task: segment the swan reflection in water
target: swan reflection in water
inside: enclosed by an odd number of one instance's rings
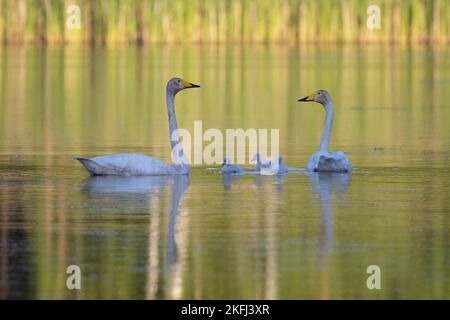
[[[128,195],[126,194],[146,195],[163,189],[168,185],[170,177],[168,176],[132,176],[128,177],[120,176],[89,176],[85,182],[84,190],[91,194],[107,194]]]
[[[264,183],[274,185],[277,191],[278,192],[282,192],[284,187],[284,181],[286,177],[286,174],[275,175],[269,176],[262,176],[259,174],[253,174],[254,178],[254,184],[257,188],[261,188]],[[242,179],[243,175],[223,175],[223,185],[225,190],[231,190],[234,184],[239,184],[241,179]]]
[[[333,232],[333,208],[332,193],[343,197],[347,192],[351,178],[351,174],[345,173],[336,173],[319,172],[315,173],[308,173],[311,189],[319,195],[323,227],[323,237],[319,242],[319,259],[320,285],[320,299],[330,299],[330,284],[328,270],[328,258],[332,250]]]
[[[242,176],[241,175],[237,175],[225,174],[227,175],[222,175],[223,179],[223,185],[225,190],[230,190],[232,189],[232,185],[238,183],[241,179]]]
[[[322,245],[322,253],[328,254],[331,249],[332,241],[333,217],[333,212],[331,195],[334,194],[342,195],[346,194],[350,183],[351,174],[341,173],[309,173],[308,176],[312,190],[316,192],[319,195],[322,214],[322,218],[324,231],[324,237]]]
[[[188,189],[189,183],[189,175],[180,175],[178,176],[174,176],[173,179],[174,180],[171,199],[171,205],[169,213],[169,218],[167,238],[167,263],[169,267],[168,270],[171,271],[173,265],[178,259],[178,253],[175,239],[176,233],[176,227],[179,213],[179,209],[180,201],[184,192]]]
[[[131,210],[136,210],[137,204],[140,200],[144,200],[146,208],[145,212],[149,213],[149,200],[154,197],[160,198],[157,207],[158,209],[162,207],[160,202],[164,201],[164,190],[171,184],[170,208],[168,214],[168,218],[166,240],[166,262],[164,266],[161,266],[161,260],[158,254],[161,240],[158,231],[161,223],[159,215],[152,215],[148,232],[149,241],[148,252],[148,263],[145,267],[148,273],[147,294],[147,298],[153,298],[158,290],[160,283],[160,279],[158,270],[164,270],[167,277],[166,281],[168,292],[174,298],[178,298],[181,291],[182,283],[181,272],[182,268],[180,260],[176,241],[177,235],[177,226],[180,202],[183,195],[189,186],[189,175],[176,175],[172,176],[135,176],[131,177],[111,176],[93,176],[88,178],[85,183],[83,191],[94,197],[96,202],[102,205],[105,200],[108,205],[119,209],[121,214]]]
[[[151,213],[159,211],[160,203],[164,199],[163,195],[170,181],[172,180],[170,176],[134,176],[130,177],[116,176],[89,176],[85,181],[82,191],[89,196],[86,199],[91,212],[97,212],[117,214],[147,215]]]

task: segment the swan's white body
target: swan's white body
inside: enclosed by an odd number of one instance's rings
[[[223,167],[221,171],[221,174],[238,174],[243,173],[243,168],[240,166],[231,164],[231,162],[229,158],[225,158]]]
[[[351,163],[345,153],[341,152],[318,151],[310,157],[306,170],[309,172],[341,172],[343,173],[352,171],[352,167]]]
[[[278,162],[274,161],[269,161],[265,163],[261,163],[260,175],[277,175],[279,171],[279,169]]]
[[[309,160],[307,165],[306,170],[310,172],[339,172],[343,173],[352,171],[352,166],[350,161],[344,152],[332,152],[328,151],[330,141],[334,115],[334,107],[331,98],[327,92],[323,90],[319,90],[317,93],[298,100],[303,102],[310,101],[318,102],[324,106],[326,113],[325,125],[323,130],[320,147],[319,151],[312,155]]]
[[[115,154],[117,155],[106,156],[102,156],[91,158],[77,158],[92,175],[117,175],[121,176],[160,175],[189,174],[189,164],[168,164],[158,159],[140,154]]]
[[[79,160],[91,175],[107,175],[130,176],[161,175],[176,175],[180,174],[184,175],[189,174],[190,168],[188,161],[183,151],[179,138],[178,127],[175,114],[174,99],[176,94],[182,89],[200,87],[178,78],[173,78],[167,83],[166,92],[169,129],[172,151],[172,158],[176,160],[177,164],[168,164],[158,159],[148,156],[140,154],[119,154],[107,156],[102,156],[91,158],[86,158],[76,157],[75,159]]]

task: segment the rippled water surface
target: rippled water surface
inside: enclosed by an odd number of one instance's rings
[[[0,48],[0,298],[70,299],[74,298],[175,299],[247,299],[450,298],[450,127],[450,63],[448,50],[375,48],[191,47],[116,48],[110,49]],[[297,169],[282,177],[246,175],[224,179],[218,172],[220,166],[194,165],[190,177],[90,177],[72,156],[91,156],[125,152],[145,153],[170,161],[170,152],[164,94],[166,80],[175,74],[202,85],[202,89],[182,92],[176,100],[179,126],[192,130],[195,120],[202,120],[203,129],[250,128],[280,128],[280,151],[289,167]],[[331,93],[336,109],[331,148],[347,152],[355,168],[352,175],[307,174],[302,170],[309,156],[317,150],[324,118],[323,108],[313,104],[298,104],[295,100],[323,87]],[[77,264],[82,270],[82,290],[66,289],[66,266]],[[381,290],[367,290],[368,265],[379,265],[382,273]]]

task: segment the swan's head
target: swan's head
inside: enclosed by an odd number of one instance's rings
[[[327,103],[331,101],[331,98],[329,94],[326,90],[318,90],[318,91],[307,96],[303,98],[298,100],[300,102],[310,102],[310,101],[319,103],[325,106]]]
[[[251,161],[255,161],[260,162],[260,153],[258,152],[256,153],[255,153]]]
[[[170,79],[167,84],[167,91],[172,93],[175,94],[182,90],[190,88],[199,88],[200,86],[189,82],[180,78],[176,77],[171,79]]]

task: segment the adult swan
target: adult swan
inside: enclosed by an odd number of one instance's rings
[[[171,139],[172,159],[175,163],[171,164],[167,164],[160,160],[155,158],[140,154],[120,154],[90,158],[82,158],[76,157],[75,159],[79,160],[91,175],[115,175],[126,176],[149,175],[166,175],[189,174],[190,167],[181,145],[179,138],[178,127],[175,114],[174,101],[175,95],[182,90],[190,88],[198,88],[199,86],[178,78],[173,78],[167,82],[166,93],[170,140]]]
[[[310,102],[308,101],[316,102],[324,106],[326,114],[325,124],[322,135],[320,147],[319,151],[312,155],[308,163],[306,170],[310,172],[339,172],[344,173],[353,171],[351,163],[344,152],[331,152],[328,150],[331,136],[331,131],[333,123],[334,111],[333,103],[328,92],[324,90],[320,90],[315,93],[298,100],[300,102]]]

